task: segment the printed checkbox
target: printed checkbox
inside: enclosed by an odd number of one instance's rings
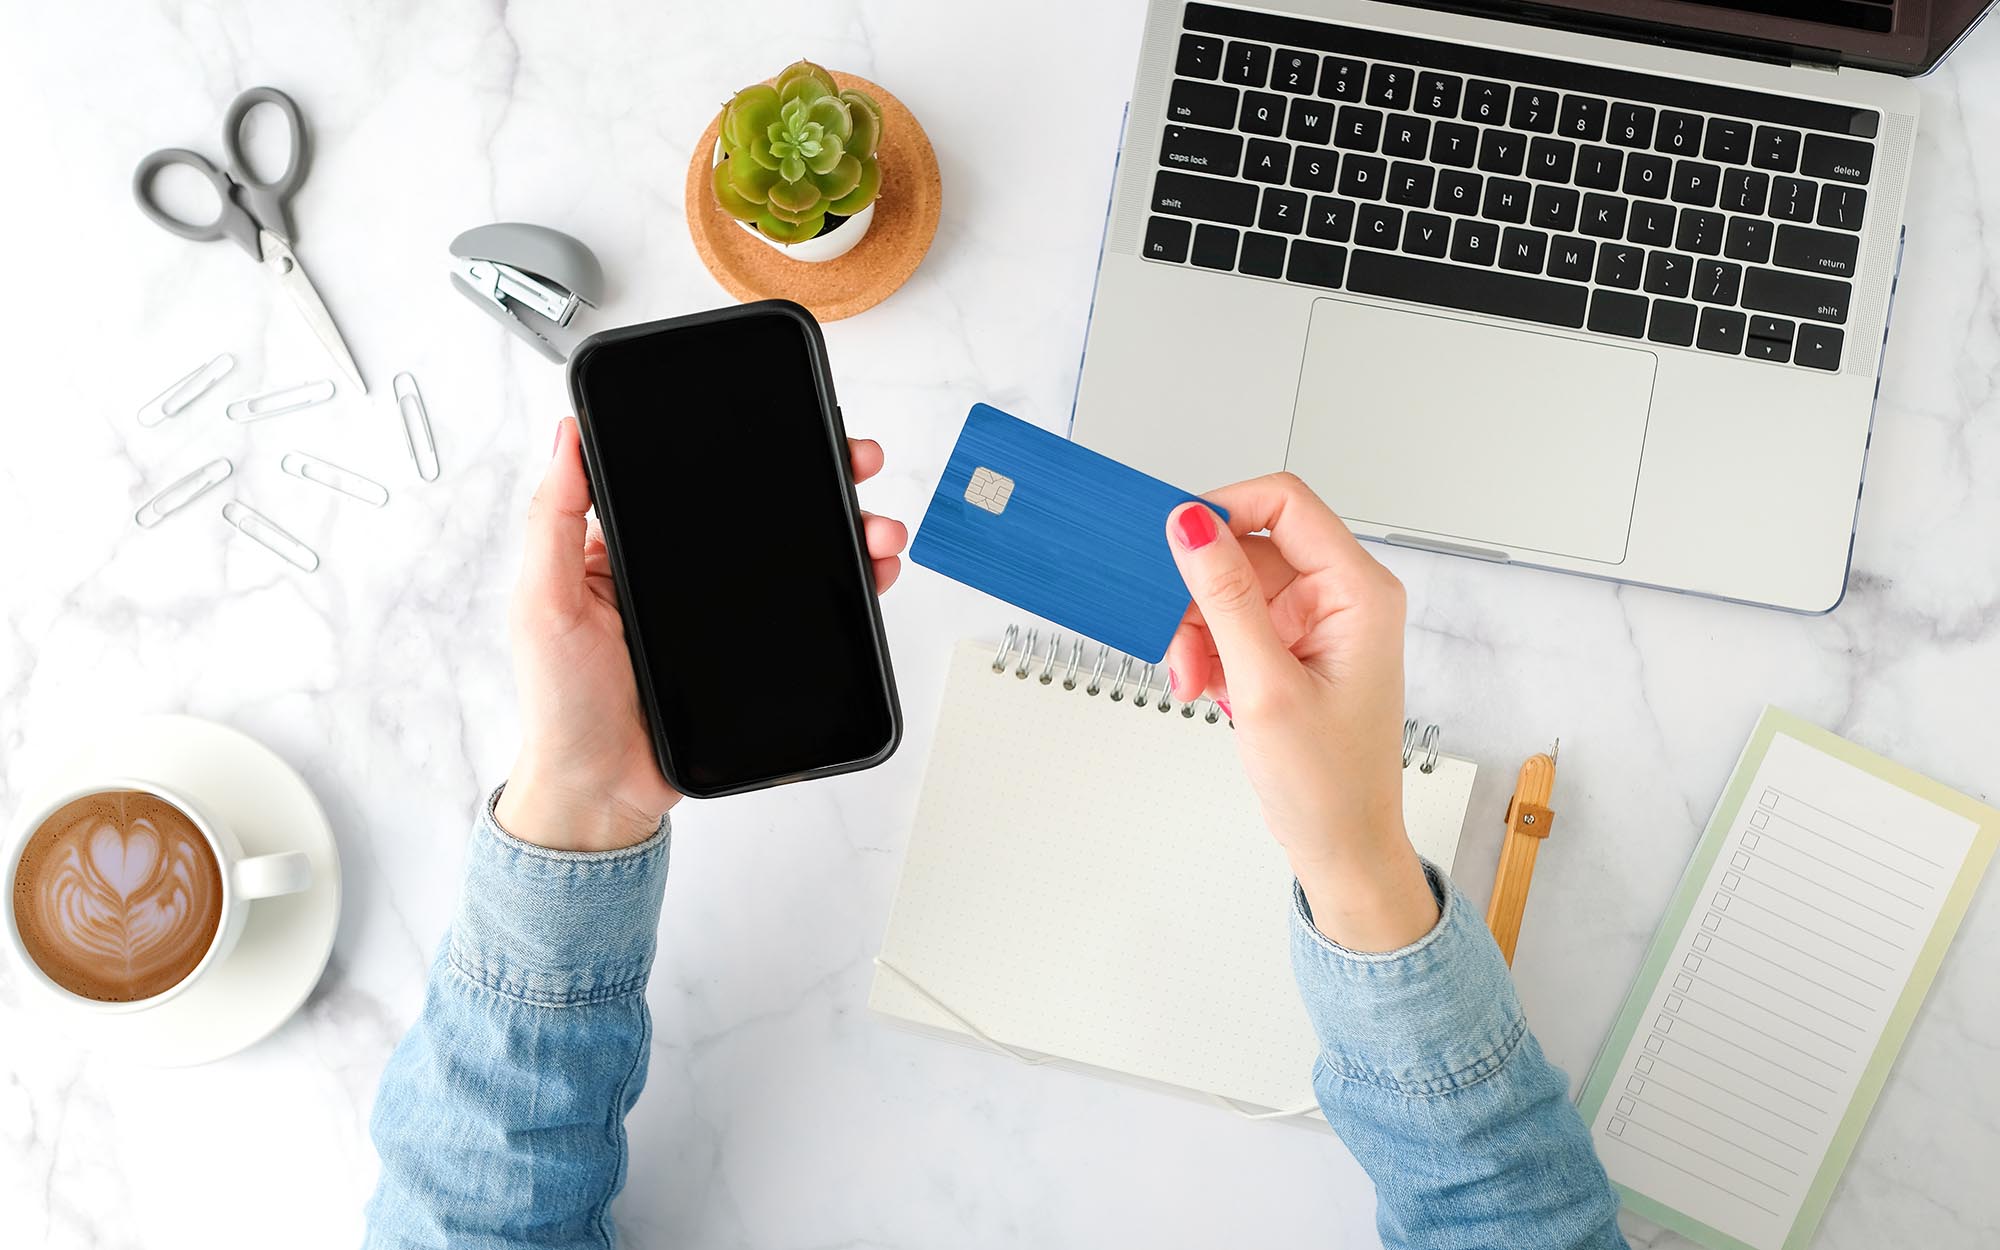
[[[1684,957],[1684,966],[1688,972],[1697,972],[1701,971],[1702,961],[1699,956],[1691,953]]]
[[[1685,1005],[1685,999],[1678,994],[1668,995],[1663,1005],[1667,1011],[1677,1013],[1683,1010]]]
[[[1670,1033],[1673,1021],[1671,1017],[1663,1014],[1656,1017],[1655,1028],[1660,1034],[1666,1034]]]
[[[1778,801],[1778,793],[1773,789],[1766,789],[1758,801],[1760,806],[1767,809],[1774,809]]]
[[[1723,877],[1722,885],[1725,890],[1733,891],[1740,890],[1743,878],[1736,872],[1726,872]]]
[[[1646,1050],[1656,1053],[1661,1051],[1665,1040],[1657,1034],[1649,1034],[1644,1046]]]
[[[1684,993],[1691,991],[1692,985],[1692,979],[1686,975],[1676,974],[1674,981],[1674,988]]]
[[[1627,1089],[1635,1095],[1641,1095],[1645,1092],[1646,1084],[1645,1080],[1635,1075],[1628,1078]]]
[[[1624,1130],[1628,1123],[1625,1119],[1619,1118],[1615,1118],[1610,1121],[1608,1130],[1612,1136],[1622,1136]]]
[[[1732,867],[1738,870],[1747,870],[1750,865],[1750,858],[1746,853],[1738,852],[1732,856]]]
[[[1715,897],[1712,906],[1718,911],[1726,911],[1730,904],[1731,896],[1726,894],[1718,893]]]
[[[1644,1074],[1650,1074],[1653,1069],[1653,1057],[1641,1054],[1635,1061],[1635,1071]]]
[[[1715,912],[1709,911],[1704,914],[1702,926],[1705,930],[1713,931],[1719,927],[1721,919]]]
[[[1757,849],[1760,845],[1761,840],[1759,835],[1754,833],[1746,833],[1742,839],[1742,844],[1746,849],[1753,850]]]
[[[1629,1116],[1635,1113],[1636,1105],[1633,1099],[1622,1097],[1617,1101],[1617,1111],[1621,1114]]]
[[[1706,933],[1697,934],[1693,942],[1694,949],[1701,952],[1708,952],[1710,945],[1710,935]]]
[[[1767,827],[1769,817],[1767,812],[1760,810],[1752,814],[1750,821],[1751,828],[1760,830]]]

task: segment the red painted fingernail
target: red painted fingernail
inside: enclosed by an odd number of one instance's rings
[[[1168,688],[1170,693],[1178,696],[1179,692],[1179,680],[1176,671],[1170,667],[1168,674]]]
[[[550,453],[552,458],[561,445],[564,428],[566,421],[559,421],[555,429],[554,436]]]
[[[1224,715],[1233,721],[1233,712],[1230,704],[1228,700],[1224,698],[1219,698],[1215,700],[1217,706],[1223,711]]]
[[[1189,551],[1200,549],[1215,540],[1217,531],[1214,514],[1202,505],[1193,505],[1184,509],[1177,517],[1175,523],[1182,546]]]

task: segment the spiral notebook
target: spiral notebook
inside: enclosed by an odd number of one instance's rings
[[[1010,628],[1003,644],[961,642],[952,657],[937,734],[868,1004],[897,1023],[1006,1052],[1029,1062],[1054,1062],[1221,1099],[1244,1114],[1316,1115],[1309,1078],[1318,1047],[1293,982],[1288,948],[1292,877],[1239,766],[1230,722],[1210,700],[1184,705],[1167,697],[1164,671],[1077,639],[1047,642]],[[1439,752],[1439,729],[1412,724],[1405,729],[1405,824],[1420,854],[1450,871],[1476,768]]]

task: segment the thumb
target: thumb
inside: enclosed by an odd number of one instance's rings
[[[1259,578],[1240,543],[1209,507],[1191,502],[1175,510],[1167,520],[1169,544],[1181,574],[1213,640],[1233,696],[1276,677],[1292,657],[1275,632]]]
[[[540,606],[568,613],[582,602],[585,567],[586,516],[591,504],[589,484],[582,458],[578,426],[574,418],[564,418],[557,427],[553,456],[529,506],[521,588],[524,595]]]

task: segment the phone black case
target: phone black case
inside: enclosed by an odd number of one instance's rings
[[[863,770],[885,762],[901,743],[903,720],[851,471],[841,472],[843,509],[853,538],[854,572],[865,589],[873,642],[891,725],[888,741],[879,751],[865,758],[832,763],[804,771],[757,777],[719,788],[694,787],[676,768],[673,747],[660,728],[650,667],[628,607],[632,600],[628,573],[618,538],[615,505],[604,488],[598,450],[579,379],[580,369],[596,349],[605,345],[748,316],[777,313],[796,321],[804,332],[823,419],[840,465],[847,464],[847,441],[820,326],[808,310],[791,301],[776,298],[593,333],[574,348],[567,371],[568,388],[577,417],[594,506],[602,528],[640,698],[658,763],[668,783],[687,797],[710,798]],[[812,639],[801,639],[802,650],[809,650]],[[765,657],[771,663],[784,657]]]

